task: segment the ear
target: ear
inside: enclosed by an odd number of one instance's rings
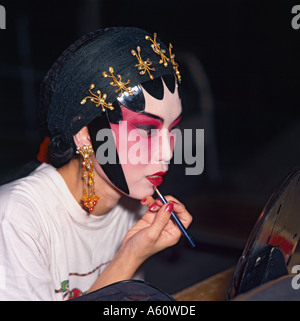
[[[77,134],[73,136],[74,142],[76,146],[77,147],[81,147],[91,145],[91,141],[89,133],[88,128],[87,126],[84,126]]]

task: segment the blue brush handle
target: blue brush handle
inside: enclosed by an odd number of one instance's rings
[[[182,233],[187,239],[192,247],[195,247],[196,245],[195,243],[177,216],[174,212],[173,210],[171,213],[172,218],[175,222],[181,231]],[[161,193],[160,194],[156,188],[156,191],[159,197],[163,203],[164,204],[168,203],[167,202],[167,201]]]

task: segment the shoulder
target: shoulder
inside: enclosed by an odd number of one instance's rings
[[[4,185],[0,186],[0,202],[1,206],[0,211],[0,221],[4,219],[4,218],[22,220],[22,216],[34,216],[35,213],[39,211],[41,207],[45,204],[45,198],[51,196],[52,191],[51,184],[52,178],[56,170],[50,165],[42,164],[28,176]]]

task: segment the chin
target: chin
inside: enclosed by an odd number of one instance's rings
[[[130,192],[128,196],[132,198],[140,200],[144,198],[145,196],[149,195],[153,195],[154,191],[154,186],[148,183],[140,187],[141,184],[135,184],[133,187],[129,186],[129,190]]]

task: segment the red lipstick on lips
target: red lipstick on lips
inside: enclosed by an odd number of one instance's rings
[[[155,186],[159,186],[163,181],[163,177],[161,177],[167,173],[167,171],[164,172],[162,171],[159,172],[155,173],[151,175],[145,177],[150,181],[150,183],[154,185]]]

